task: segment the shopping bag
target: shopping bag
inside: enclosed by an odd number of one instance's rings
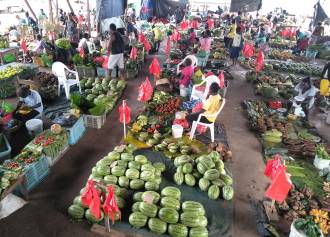
[[[266,166],[264,171],[264,175],[272,180],[273,180],[279,170],[283,165],[282,164],[281,157],[279,155],[275,155],[273,158],[273,159],[267,161]]]
[[[329,85],[330,87],[330,83],[328,79],[322,79],[320,82],[320,95],[323,96],[329,96],[330,90]]]
[[[292,183],[289,177],[286,173],[286,168],[283,166],[281,166],[278,171],[271,184],[267,190],[265,194],[267,197],[280,203],[282,203],[286,198],[289,192],[292,187]]]

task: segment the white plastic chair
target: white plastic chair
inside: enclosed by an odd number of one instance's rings
[[[211,141],[214,142],[214,122],[212,123],[204,123],[200,122],[201,118],[202,118],[203,114],[200,114],[197,120],[198,121],[193,121],[193,122],[190,134],[190,140],[192,140],[194,136],[198,125],[200,125],[208,127],[210,129],[211,137]],[[216,113],[212,115],[208,115],[207,117],[210,118],[214,118],[216,119],[223,109],[226,102],[226,99],[222,99],[222,101],[221,105],[219,109]]]
[[[198,63],[198,60],[196,56],[192,55],[187,55],[177,66],[177,74],[179,74],[181,72],[180,67],[185,61],[188,57],[189,58],[192,60],[192,65],[193,67],[197,67]]]
[[[205,78],[203,76],[203,81],[199,84],[193,86],[190,100],[193,100],[200,99],[203,101],[205,101],[209,93],[210,87],[212,84],[213,83],[220,83],[220,81],[218,77],[214,75],[212,75]],[[205,89],[204,92],[197,89],[198,87],[202,86],[205,85]]]
[[[61,62],[54,62],[52,66],[52,71],[54,75],[58,78],[58,94],[60,97],[61,88],[63,85],[65,92],[67,100],[68,99],[70,99],[70,87],[76,85],[78,86],[80,94],[82,92],[81,89],[78,73],[75,71],[71,70],[67,67]],[[68,72],[74,74],[75,79],[68,79],[66,73]]]
[[[87,43],[89,54],[94,54],[92,53],[97,52],[95,44],[93,42],[89,42],[89,40]]]

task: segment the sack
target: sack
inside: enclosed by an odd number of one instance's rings
[[[330,94],[330,87],[329,89],[330,83],[328,79],[322,79],[320,83],[320,95],[325,96],[329,96]]]

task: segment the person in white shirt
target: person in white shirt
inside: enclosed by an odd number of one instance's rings
[[[25,122],[38,116],[42,114],[43,110],[43,105],[42,100],[40,95],[37,91],[33,90],[30,89],[30,86],[26,85],[24,85],[19,88],[17,92],[17,96],[19,97],[19,101],[16,108],[15,113],[15,118],[20,121]]]
[[[88,44],[87,43],[89,38],[89,34],[88,33],[84,33],[83,37],[80,40],[78,45],[78,49],[77,49],[79,52],[80,48],[83,48],[85,53],[88,53],[89,52],[88,48]]]
[[[20,40],[20,35],[16,28],[17,27],[11,27],[9,33],[9,41],[12,42],[19,42]]]

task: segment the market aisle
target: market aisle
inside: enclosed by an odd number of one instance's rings
[[[264,165],[263,158],[261,152],[261,146],[254,133],[250,132],[241,104],[244,99],[254,99],[253,88],[245,82],[245,72],[240,70],[232,70],[234,80],[230,80],[230,86],[227,95],[227,103],[222,114],[220,116],[220,121],[225,125],[230,147],[233,153],[233,162],[231,168],[234,178],[234,188],[235,192],[234,205],[233,237],[241,236],[248,237],[253,237],[257,236],[255,211],[254,203],[259,200],[263,200],[264,190],[267,186],[267,180],[263,177]]]

